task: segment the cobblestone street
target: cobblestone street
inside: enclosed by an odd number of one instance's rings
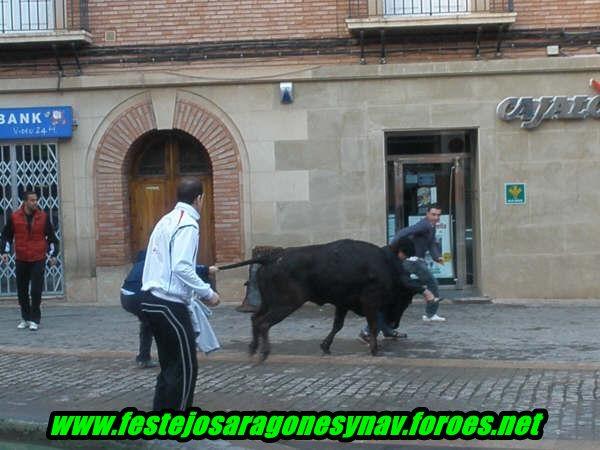
[[[448,323],[432,325],[420,322],[422,304],[411,305],[401,325],[410,337],[402,341],[383,341],[383,357],[371,358],[366,346],[354,338],[363,320],[352,315],[332,347],[332,356],[321,356],[317,346],[331,324],[332,310],[307,306],[272,329],[273,353],[265,364],[259,365],[244,354],[249,334],[249,315],[235,312],[231,305],[216,309],[213,322],[224,349],[208,357],[200,357],[195,405],[208,410],[411,410],[417,406],[438,410],[521,410],[546,407],[550,413],[542,442],[462,443],[463,448],[571,448],[575,439],[579,449],[600,447],[600,418],[597,405],[600,392],[600,365],[594,345],[594,316],[600,309],[585,302],[581,304],[534,306],[507,304],[468,305],[444,304]],[[127,406],[150,410],[156,370],[138,370],[132,362],[137,338],[137,320],[117,307],[47,306],[39,332],[19,331],[14,327],[16,312],[9,307],[2,307],[0,339],[0,419],[46,424],[51,410],[119,410]],[[145,444],[151,448],[222,448],[226,447],[261,448],[262,443],[194,442],[182,444],[156,441]],[[297,448],[310,448],[300,441],[285,441],[276,445]],[[394,444],[378,443],[352,443],[374,449]],[[336,443],[314,442],[312,448],[335,448]],[[442,444],[422,442],[414,446],[438,446]]]

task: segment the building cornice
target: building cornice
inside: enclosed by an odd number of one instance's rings
[[[247,62],[244,66],[216,68],[176,68],[160,67],[143,70],[115,71],[77,76],[63,76],[57,81],[57,77],[5,78],[0,81],[0,94],[103,90],[223,85],[258,84],[284,81],[303,82],[316,82],[424,78],[500,76],[505,75],[547,74],[600,72],[600,55],[586,56],[503,59],[479,61],[463,61],[368,65],[353,64],[299,65],[294,64],[254,66]]]

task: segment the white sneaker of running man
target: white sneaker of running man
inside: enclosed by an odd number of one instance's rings
[[[441,322],[446,321],[446,318],[439,316],[436,314],[432,315],[434,316],[429,317],[425,315],[422,316],[422,320],[426,322]]]
[[[24,329],[28,327],[29,326],[29,322],[24,320],[21,320],[17,326],[18,329]]]
[[[32,331],[37,331],[38,329],[38,324],[32,321],[29,325],[29,329]]]

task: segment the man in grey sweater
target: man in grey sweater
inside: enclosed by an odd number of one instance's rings
[[[436,225],[439,222],[441,214],[441,209],[436,203],[428,206],[426,216],[414,225],[399,230],[390,243],[390,247],[395,247],[400,239],[408,238],[413,241],[415,248],[415,255],[418,259],[409,258],[408,264],[415,266],[412,270],[408,269],[411,273],[429,271],[423,258],[428,250],[432,259],[436,262],[440,264],[444,263],[439,246],[435,237]],[[436,313],[439,307],[439,292],[436,279],[429,272],[428,282],[436,284],[428,286],[430,291],[432,291],[436,298],[434,302],[426,302],[425,313],[423,320],[429,322],[441,322],[447,320]]]

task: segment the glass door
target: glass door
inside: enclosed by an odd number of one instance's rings
[[[425,255],[431,270],[441,284],[454,285],[461,290],[465,285],[473,283],[473,255],[471,241],[470,204],[470,197],[465,196],[465,186],[470,185],[470,157],[464,154],[453,155],[431,155],[402,157],[398,156],[388,156],[388,243],[399,229],[412,225],[424,217],[429,207],[435,204],[441,209],[442,214],[436,230],[436,236],[444,260],[444,264],[438,264]]]

